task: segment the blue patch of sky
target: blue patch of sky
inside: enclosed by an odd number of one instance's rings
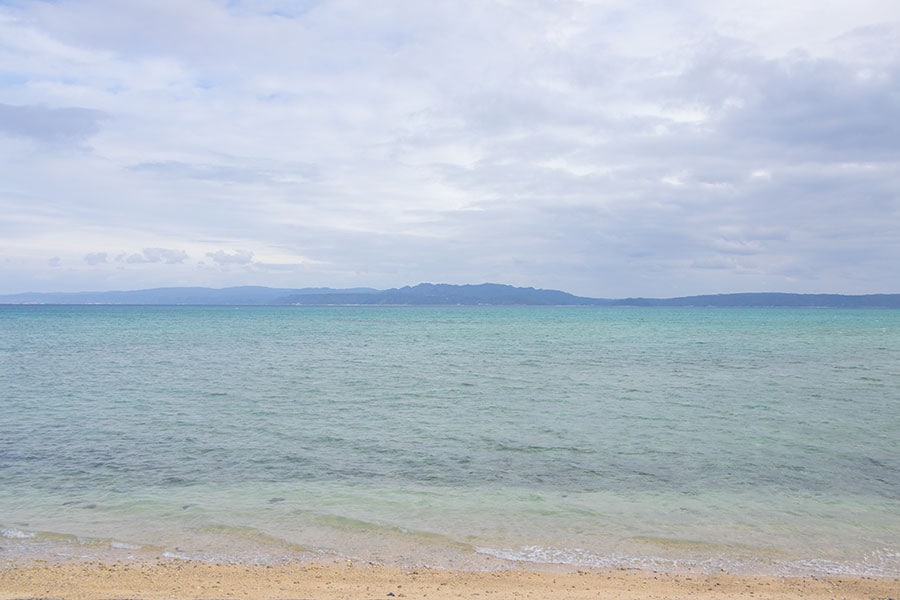
[[[34,3],[43,4],[61,4],[64,0],[0,0],[0,7],[9,6],[9,7],[22,8]]]
[[[398,50],[414,42],[416,37],[407,32],[397,32],[388,35],[381,39],[383,43],[389,50]]]
[[[0,71],[0,85],[5,86],[11,86],[22,85],[30,81],[30,78],[20,73]],[[0,4],[2,4],[2,0],[0,0]]]

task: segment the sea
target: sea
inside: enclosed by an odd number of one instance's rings
[[[0,564],[64,560],[186,560],[257,564],[339,560],[459,569],[629,569],[750,574],[900,576],[900,310],[474,306],[426,307],[340,307],[58,306],[0,306]]]

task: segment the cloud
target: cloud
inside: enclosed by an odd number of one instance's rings
[[[61,278],[42,275],[49,254],[66,263],[67,283],[80,289],[198,283],[391,287],[425,280],[458,283],[489,281],[565,289],[587,295],[662,295],[753,290],[887,292],[900,290],[900,130],[900,32],[893,3],[886,0],[767,2],[751,6],[735,0],[664,3],[533,2],[521,4],[489,0],[360,3],[347,1],[162,3],[65,0],[0,6],[0,99],[0,253],[18,268],[0,272],[0,279],[15,292]],[[97,248],[144,248],[102,258]],[[90,139],[91,153],[60,147]]]
[[[129,168],[137,173],[146,173],[159,177],[191,179],[203,181],[239,183],[257,183],[266,182],[275,184],[280,183],[306,181],[315,177],[318,171],[314,164],[273,165],[255,167],[245,164],[233,164],[238,160],[227,157],[217,157],[223,164],[200,164],[177,161],[145,162],[134,165]]]
[[[48,142],[75,141],[82,141],[94,135],[99,131],[101,122],[108,117],[101,111],[77,107],[51,108],[37,105],[23,106],[0,104],[0,132],[10,135],[22,136]]]
[[[156,263],[175,264],[179,264],[188,259],[187,253],[183,250],[159,248],[145,248],[139,253],[134,253],[124,256],[124,262],[131,264]]]
[[[896,159],[900,154],[896,141],[900,135],[900,70],[892,69],[872,73],[832,59],[799,58],[733,66],[734,73],[741,72],[748,80],[741,106],[723,111],[722,133],[733,139],[741,139],[753,142],[769,142],[789,152],[802,151],[809,155],[828,160],[843,160]]]
[[[96,252],[94,253],[90,253],[84,256],[84,262],[91,266],[106,263],[109,255],[105,252]]]
[[[245,265],[253,263],[253,252],[242,250],[238,250],[231,253],[220,250],[219,251],[207,253],[207,255],[215,262],[222,265]]]

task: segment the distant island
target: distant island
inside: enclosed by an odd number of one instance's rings
[[[900,308],[900,294],[841,295],[834,294],[743,293],[663,298],[633,298],[611,299],[579,297],[562,291],[488,283],[475,285],[421,284],[383,290],[368,288],[335,289],[329,288],[273,288],[257,286],[243,286],[218,289],[199,287],[178,287],[125,291],[59,293],[27,293],[0,295],[0,304],[109,305],[201,305],[212,306],[355,305],[463,305],[468,306],[491,305],[683,307],[757,307]]]

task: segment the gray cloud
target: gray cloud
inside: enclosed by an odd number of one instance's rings
[[[782,146],[785,151],[800,151],[820,159],[840,161],[896,159],[900,154],[896,141],[900,135],[900,70],[892,69],[882,73],[865,73],[851,65],[842,64],[835,60],[798,59],[758,64],[743,70],[754,77],[752,91],[743,97],[744,106],[725,111],[722,129],[732,140],[769,141]]]
[[[222,265],[245,265],[253,263],[253,252],[242,250],[238,250],[230,253],[220,250],[213,253],[207,253],[208,258],[209,257],[215,262]]]
[[[895,291],[900,289],[900,146],[900,35],[890,2],[875,0],[819,5],[804,0],[745,9],[740,2],[653,2],[633,6],[583,2],[518,4],[498,1],[353,3],[343,2],[122,3],[65,1],[6,6],[0,32],[9,49],[0,59],[0,90],[11,104],[1,106],[0,169],[3,189],[0,252],[37,272],[47,265],[28,256],[58,255],[86,289],[96,285],[169,285],[173,278],[207,284],[400,285],[425,280],[462,283],[491,280],[599,295],[658,295],[755,290],[814,291]],[[53,144],[30,146],[22,138],[56,142],[87,139],[102,126],[90,153],[59,153]],[[146,249],[112,258],[107,269],[96,247]],[[26,270],[23,266],[6,285],[27,286]],[[83,105],[101,110],[49,108]],[[130,262],[142,269],[112,268]]]
[[[64,141],[82,141],[97,133],[103,120],[107,118],[106,114],[100,111],[76,107],[50,108],[38,105],[18,106],[0,103],[0,132],[13,135],[28,137],[43,141],[55,142]]]
[[[91,266],[99,264],[106,263],[108,259],[108,254],[105,252],[96,252],[94,253],[90,253],[84,256],[84,262]]]
[[[130,264],[153,263],[178,264],[182,263],[189,258],[186,252],[182,250],[159,248],[145,248],[139,253],[134,253],[127,255],[121,259]]]

